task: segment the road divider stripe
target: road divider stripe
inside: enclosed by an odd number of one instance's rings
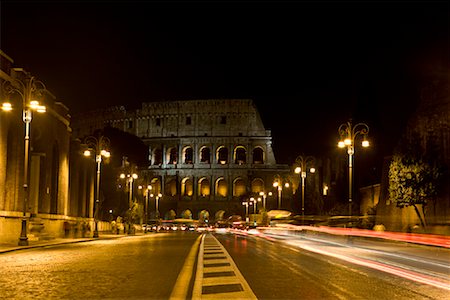
[[[183,300],[187,299],[188,294],[189,290],[189,285],[191,281],[194,271],[196,256],[198,252],[199,246],[203,236],[199,236],[196,240],[191,248],[189,253],[181,270],[179,274],[171,294],[169,300]]]
[[[197,269],[192,296],[192,300],[207,299],[257,299],[247,282],[240,272],[230,255],[218,240],[211,234],[205,234],[202,238],[197,261]]]

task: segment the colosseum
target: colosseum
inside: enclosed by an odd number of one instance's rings
[[[152,195],[162,194],[158,204],[161,217],[169,218],[170,214],[174,214],[178,217],[193,218],[214,218],[235,214],[244,215],[245,209],[242,202],[253,196],[256,200],[262,191],[266,196],[257,205],[258,210],[265,205],[267,210],[283,207],[288,208],[292,197],[292,190],[283,187],[283,194],[276,192],[273,186],[274,180],[285,184],[289,179],[290,166],[277,164],[273,153],[271,131],[266,130],[254,102],[248,99],[228,99],[224,100],[197,100],[154,102],[143,103],[141,109],[126,111],[124,107],[116,107],[83,115],[82,124],[73,125],[77,136],[84,136],[108,125],[139,137],[148,147],[148,166],[138,171],[141,182],[144,186],[151,185]],[[252,206],[249,212],[257,211]]]

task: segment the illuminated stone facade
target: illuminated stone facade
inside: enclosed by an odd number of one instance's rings
[[[29,239],[58,237],[63,235],[63,222],[77,223],[79,216],[88,217],[89,222],[89,208],[80,214],[83,210],[78,207],[89,207],[91,199],[85,198],[70,198],[69,188],[71,179],[69,168],[71,140],[70,118],[68,108],[56,100],[55,96],[47,91],[39,98],[40,102],[46,106],[46,112],[42,114],[33,113],[30,129],[30,147],[28,171],[28,189],[29,193],[26,210]],[[23,98],[17,93],[7,93],[5,82],[10,82],[19,89],[17,81],[27,82],[31,74],[20,68],[13,67],[13,60],[0,50],[0,82],[1,86],[0,95],[3,104],[8,99],[14,108],[10,111],[0,111],[0,242],[17,242],[20,235],[25,196],[24,187],[24,139],[25,135],[24,124],[22,120],[23,104]],[[90,168],[89,164],[84,168]]]
[[[252,196],[256,198],[259,192],[274,192],[272,196],[267,198],[267,209],[277,208],[277,194],[272,185],[274,180],[278,175],[285,183],[288,179],[289,166],[277,164],[272,148],[272,139],[270,130],[266,130],[253,101],[246,99],[228,99],[224,100],[202,100],[174,101],[143,103],[141,108],[134,111],[126,111],[122,106],[85,114],[74,122],[74,131],[76,135],[82,137],[108,125],[136,135],[148,146],[148,166],[140,171],[140,185],[151,185],[153,195],[160,193],[164,196],[159,201],[160,215],[167,218],[172,209],[178,217],[204,218],[206,214],[213,220],[219,215],[244,214],[245,209],[241,202]],[[289,208],[292,197],[292,189],[283,190],[281,204],[283,208]],[[263,206],[261,201],[257,209]]]

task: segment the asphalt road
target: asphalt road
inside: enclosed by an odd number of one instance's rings
[[[5,253],[0,255],[0,298],[5,299],[168,299],[182,267],[186,257],[198,235],[194,233],[177,234],[173,233],[160,233],[143,236],[131,236],[118,239],[102,240],[41,248]]]
[[[299,239],[295,240],[268,240],[247,235],[217,234],[216,236],[231,256],[257,297],[261,299],[410,299],[450,299],[450,291],[443,288],[420,282],[413,277],[407,278],[399,276],[400,271],[409,272],[423,278],[431,277],[431,272],[437,282],[450,283],[449,260],[445,267],[445,258],[449,257],[449,251],[436,251],[432,248],[420,250],[425,252],[432,251],[431,256],[437,255],[437,265],[432,266],[424,260],[415,261],[409,259],[401,265],[398,261],[403,259],[395,255],[395,249],[391,244],[384,252],[382,243],[373,242],[378,251],[366,251],[359,245],[342,245],[335,243],[330,244],[325,241],[315,241]],[[396,249],[406,248],[420,251],[407,245],[398,245]],[[364,247],[369,248],[369,242],[364,242]]]
[[[171,232],[124,237],[118,239],[102,240],[17,251],[0,254],[0,299],[172,299],[175,291],[182,293],[187,286],[192,294],[204,299],[394,299],[450,299],[450,284],[449,251],[428,247],[415,247],[373,242],[357,242],[347,245],[328,241],[302,238],[292,239],[269,239],[256,236],[227,233],[208,234],[200,241],[198,232]]]

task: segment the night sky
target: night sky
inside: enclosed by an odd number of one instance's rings
[[[448,1],[379,1],[362,2],[298,1],[221,1],[164,1],[158,2],[126,1],[53,1],[41,2],[1,1],[1,49],[14,60],[16,66],[23,67],[43,80],[51,91],[75,114],[88,110],[115,105],[137,108],[146,101],[233,98],[251,98],[256,102],[266,127],[272,131],[275,154],[280,163],[292,163],[298,154],[322,154],[336,148],[337,128],[349,118],[369,124],[373,147],[371,157],[379,158],[390,154],[419,98],[420,86],[436,68],[449,66],[450,22]]]

